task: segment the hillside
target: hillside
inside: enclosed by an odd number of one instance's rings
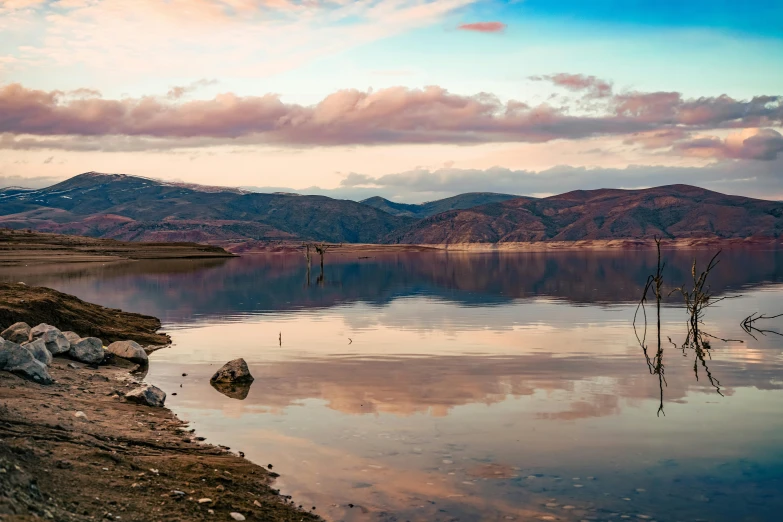
[[[406,216],[421,219],[451,210],[467,209],[481,205],[505,201],[521,197],[513,195],[485,192],[467,193],[443,199],[421,204],[411,204],[397,203],[378,196],[366,199],[360,202],[396,216]]]
[[[255,193],[236,189],[164,182],[140,177],[117,174],[85,173],[45,189],[33,190],[16,187],[0,190],[0,227],[131,241],[211,243],[224,246],[280,243],[296,244],[304,239],[337,243],[434,244],[640,239],[658,236],[673,239],[712,238],[777,238],[783,230],[783,203],[727,195],[687,185],[674,185],[638,190],[607,189],[572,192],[540,199],[489,193],[470,193],[419,205],[398,204],[376,196],[361,203],[318,196]]]
[[[85,173],[44,189],[32,190],[6,189],[0,192],[0,226],[12,228],[30,228],[38,231],[82,235],[131,241],[166,241],[221,242],[246,239],[255,240],[308,239],[336,242],[376,242],[393,231],[411,222],[410,218],[394,216],[360,203],[321,196],[305,196],[251,193],[235,189],[170,183],[140,177],[118,174]]]
[[[687,185],[672,185],[640,190],[620,190],[608,189],[571,192],[547,198],[531,200],[522,198],[484,205],[465,210],[448,211],[419,221],[392,233],[384,240],[389,243],[436,244],[595,240],[629,238],[722,238],[779,237],[783,231],[783,203],[727,195]]]

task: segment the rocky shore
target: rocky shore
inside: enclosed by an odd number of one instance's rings
[[[147,355],[156,345],[140,346],[151,333],[147,331],[135,339],[116,339],[105,347],[103,339],[73,331],[62,330],[53,324],[0,323],[0,490],[0,520],[24,520],[47,519],[62,521],[120,520],[124,521],[219,520],[318,521],[314,506],[300,506],[273,488],[274,472],[245,460],[239,450],[236,455],[227,448],[208,445],[165,407],[165,392],[142,382],[147,366]],[[116,324],[96,324],[91,331],[119,331]],[[115,310],[115,316],[133,315]],[[79,300],[68,295],[70,305]],[[65,307],[59,314],[73,313]]]

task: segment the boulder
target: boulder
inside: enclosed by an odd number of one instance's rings
[[[21,344],[21,346],[29,351],[33,356],[37,360],[46,366],[50,365],[52,361],[52,355],[48,349],[45,342],[41,338]]]
[[[13,343],[20,344],[29,340],[31,328],[27,323],[21,322],[17,322],[0,333],[0,337]]]
[[[52,355],[56,355],[63,354],[69,351],[70,347],[70,343],[60,330],[53,326],[44,323],[43,322],[30,330],[29,340],[34,341],[39,339],[43,340],[47,348]]]
[[[238,358],[227,363],[214,374],[209,381],[212,383],[245,383],[252,382],[254,379],[250,373],[247,364],[244,359]]]
[[[142,347],[134,341],[118,341],[113,343],[112,343],[107,347],[107,351],[118,357],[129,360],[138,364],[148,364],[148,356]]]
[[[125,394],[126,400],[137,403],[153,407],[163,407],[167,395],[160,389],[154,386],[146,384]]]
[[[79,335],[72,331],[64,331],[66,332],[62,332],[62,333],[67,340],[71,343],[73,343],[78,342],[81,338]]]
[[[104,360],[105,352],[100,339],[93,337],[86,337],[71,345],[70,352],[70,356],[78,361],[90,364],[99,364]]]
[[[47,370],[45,365],[38,361],[28,349],[10,341],[4,340],[0,342],[0,368],[6,371],[12,372],[25,378],[41,384],[51,384],[53,381]]]

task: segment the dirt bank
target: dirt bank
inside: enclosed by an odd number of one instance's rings
[[[126,260],[151,259],[187,259],[233,257],[233,255],[220,247],[193,243],[153,243],[127,242],[87,237],[22,231],[18,230],[0,229],[0,265],[28,265],[32,264],[90,262],[110,262]]]
[[[241,513],[247,520],[292,521],[319,520],[308,505],[301,512],[272,488],[273,473],[223,449],[198,442],[179,419],[166,408],[153,408],[127,402],[118,395],[133,387],[137,377],[128,372],[136,366],[126,362],[93,368],[56,357],[49,371],[57,383],[46,387],[0,371],[0,520],[33,520],[37,517],[66,521],[109,520],[135,521],[172,520],[232,520],[230,512]]]
[[[134,340],[143,345],[165,345],[171,342],[168,335],[157,333],[162,323],[154,317],[107,308],[80,300],[74,296],[43,287],[32,287],[22,284],[0,283],[0,325],[8,326],[21,321],[33,326],[42,323],[52,324],[63,330],[77,331],[80,335],[98,337],[106,343],[121,340]]]

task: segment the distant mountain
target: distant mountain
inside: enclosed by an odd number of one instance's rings
[[[421,219],[451,210],[466,209],[490,203],[500,202],[521,197],[513,195],[485,192],[477,192],[475,193],[467,193],[443,199],[421,204],[411,204],[397,203],[378,196],[366,199],[360,202],[396,216],[403,216]]]
[[[547,198],[533,200],[520,198],[471,208],[446,212],[418,221],[388,235],[385,241],[389,243],[436,244],[590,240],[630,238],[703,238],[780,237],[783,230],[783,203],[727,195],[687,185],[673,185],[641,190],[622,190],[608,189],[572,192]]]
[[[783,203],[726,195],[687,185],[676,185],[640,190],[604,190],[578,191],[541,199],[486,193],[465,194],[421,205],[406,205],[375,197],[362,203],[319,196],[256,193],[235,189],[164,182],[135,176],[89,172],[44,189],[33,190],[14,187],[0,190],[0,227],[4,227],[132,241],[209,243],[228,247],[256,242],[313,240],[326,242],[434,244],[523,242],[653,238],[725,238],[780,237],[783,230]]]
[[[44,189],[22,191],[15,189],[0,191],[0,226],[135,241],[166,241],[221,242],[239,240],[313,239],[334,242],[376,242],[394,230],[411,222],[410,218],[394,216],[360,203],[317,196],[253,193],[235,189],[164,182],[136,176],[90,172],[76,176],[63,182]]]

